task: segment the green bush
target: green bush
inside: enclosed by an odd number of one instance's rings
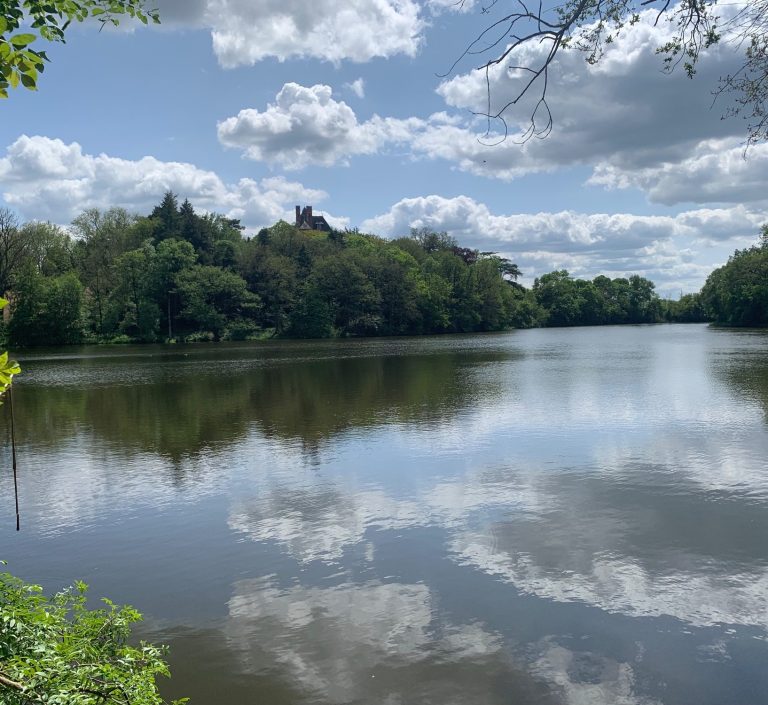
[[[80,583],[47,599],[39,586],[28,584],[8,573],[0,573],[0,701],[5,705],[25,705],[36,703],[55,705],[159,705],[165,702],[157,691],[156,676],[169,676],[168,666],[163,659],[165,648],[142,642],[137,646],[128,645],[132,625],[142,619],[139,612],[128,606],[119,606],[106,599],[102,608],[89,610],[86,604],[87,585]]]
[[[189,343],[214,342],[215,338],[215,334],[209,331],[198,331],[189,334],[184,337],[184,342]]]
[[[227,325],[222,336],[222,340],[237,341],[242,341],[259,339],[262,335],[262,331],[260,327],[252,321],[246,320],[237,320]]]

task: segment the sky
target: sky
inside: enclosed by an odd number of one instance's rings
[[[680,70],[666,75],[655,49],[669,38],[670,25],[653,26],[653,12],[623,33],[597,65],[588,65],[579,51],[562,52],[551,70],[548,98],[554,122],[550,136],[521,143],[513,137],[526,127],[532,106],[524,103],[506,114],[512,137],[500,142],[474,114],[485,109],[488,97],[480,57],[470,57],[450,67],[476,35],[510,3],[499,2],[485,15],[478,1],[432,0],[156,0],[163,24],[98,31],[97,25],[71,27],[66,45],[45,46],[51,59],[36,92],[18,90],[0,104],[0,203],[25,220],[47,220],[65,226],[85,208],[119,206],[146,216],[169,189],[201,210],[240,218],[248,236],[282,218],[292,220],[295,205],[312,205],[333,224],[393,238],[407,234],[412,226],[448,232],[464,246],[501,253],[521,266],[524,285],[548,271],[565,268],[576,277],[643,275],[655,282],[660,295],[675,297],[699,289],[712,269],[724,263],[733,250],[756,243],[761,223],[768,222],[768,145],[758,143],[745,153],[746,124],[741,119],[723,119],[728,101],[712,99],[720,77],[738,68],[739,53],[727,42],[707,52],[693,81]],[[503,64],[489,75],[492,107],[502,106],[515,94],[523,75]],[[513,61],[535,60],[540,48],[530,47]]]

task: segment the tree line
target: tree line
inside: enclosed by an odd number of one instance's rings
[[[768,325],[768,225],[762,225],[759,243],[743,250],[736,250],[725,265],[713,271],[708,277],[700,295],[700,304],[713,320],[723,325],[755,327]]]
[[[451,236],[421,228],[394,240],[352,230],[306,231],[282,221],[247,238],[239,221],[214,214],[198,214],[188,200],[181,202],[169,191],[147,216],[136,216],[119,208],[85,210],[66,230],[47,222],[20,223],[9,210],[0,210],[0,289],[12,303],[2,329],[10,346],[56,345],[89,342],[147,342],[257,339],[271,336],[305,338],[476,332],[530,327],[715,320],[746,324],[765,316],[766,308],[726,314],[721,306],[735,307],[736,278],[724,272],[740,271],[742,280],[751,270],[745,260],[761,257],[765,268],[765,245],[735,255],[730,264],[712,274],[702,293],[667,302],[657,295],[652,282],[642,277],[577,279],[564,270],[544,274],[528,289],[517,282],[520,272],[516,264],[497,254],[460,246]],[[739,296],[747,295],[748,284],[742,284]]]

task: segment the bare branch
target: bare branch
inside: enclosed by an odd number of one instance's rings
[[[487,120],[486,138],[491,136],[491,122],[501,123],[500,142],[510,137],[507,113],[527,97],[532,98],[527,127],[521,131],[520,141],[545,137],[552,132],[554,119],[547,98],[550,82],[550,69],[563,49],[573,48],[584,53],[588,64],[598,63],[603,57],[606,47],[617,39],[624,28],[640,21],[642,9],[656,7],[654,25],[666,18],[675,28],[672,39],[656,51],[663,55],[662,68],[668,73],[681,65],[688,76],[693,77],[700,54],[721,39],[717,25],[719,18],[715,13],[715,0],[681,0],[675,4],[670,0],[567,0],[561,5],[545,8],[543,0],[529,6],[529,0],[515,0],[509,4],[512,9],[488,24],[463,50],[442,77],[450,76],[467,57],[484,55],[488,58],[475,69],[485,71],[486,97],[485,110],[471,113]],[[756,0],[727,23],[730,35],[740,35],[742,43],[749,43],[746,66],[739,75],[727,77],[720,89],[741,91],[746,101],[754,110],[750,135],[766,131],[768,120],[764,106],[755,104],[756,92],[768,89],[757,77],[768,74],[768,59],[761,63],[768,50],[753,43],[754,37],[768,35],[768,0]],[[507,68],[508,74],[517,73],[522,80],[512,96],[497,109],[493,105],[491,72],[522,52],[525,47],[537,48],[533,55],[539,57],[528,63],[513,60]],[[499,0],[491,0],[480,12],[488,14]],[[748,83],[745,78],[748,72],[752,72]]]

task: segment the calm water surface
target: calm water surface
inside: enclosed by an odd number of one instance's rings
[[[170,644],[174,679],[162,686],[167,696],[191,695],[193,705],[465,704],[488,705],[765,705],[768,691],[768,334],[689,325],[523,331],[489,336],[195,346],[65,349],[27,354],[15,393],[21,469],[22,533],[13,532],[12,484],[7,446],[0,462],[0,553],[14,572],[53,591],[82,577],[94,593],[132,604],[147,615],[140,636]]]

